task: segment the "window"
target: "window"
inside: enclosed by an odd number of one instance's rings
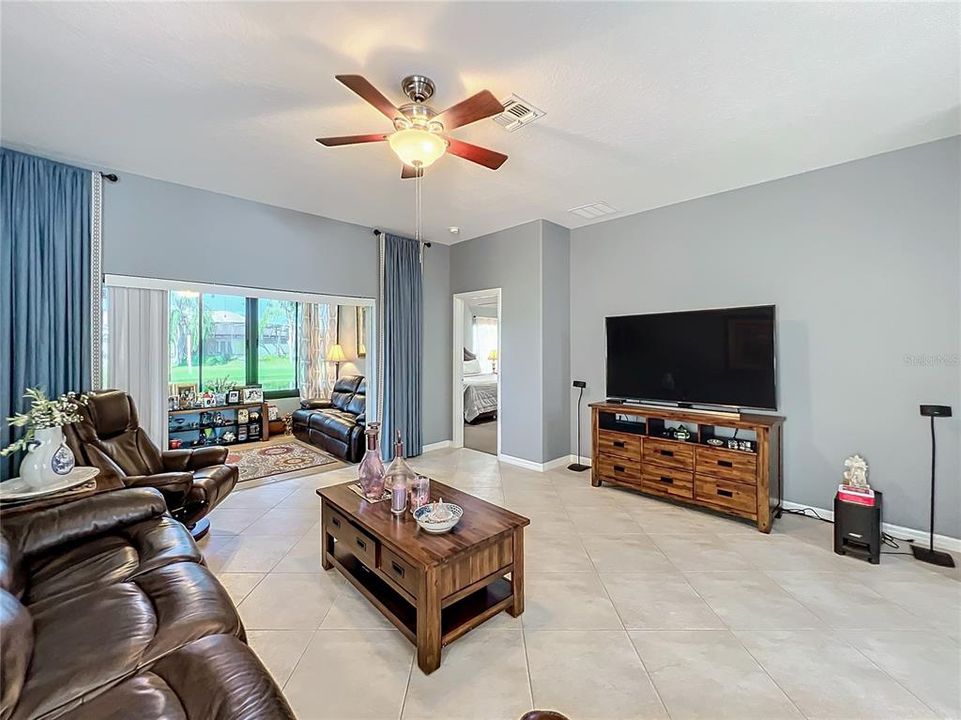
[[[201,362],[201,387],[220,379],[227,379],[237,385],[248,384],[247,361],[247,302],[245,298],[228,295],[204,294],[200,297],[201,307],[201,318],[202,353]]]
[[[298,343],[298,307],[299,303],[269,299],[257,299],[258,323],[256,364],[258,382],[262,385],[265,391],[288,391],[297,389]]]
[[[493,373],[495,359],[491,357],[491,352],[496,352],[498,339],[497,324],[497,318],[474,316],[472,326],[473,352],[476,354],[484,373]]]
[[[328,394],[334,382],[336,366],[325,360],[327,349],[341,340],[338,306],[232,295],[173,290],[169,294],[169,335],[170,383],[194,383],[202,392],[217,381],[225,379],[237,386],[260,384],[268,398],[297,397],[301,390],[319,396]],[[343,309],[352,322],[343,329],[346,337],[366,338],[366,314],[359,330],[353,323],[353,317],[360,317],[351,306]],[[364,360],[353,352],[356,342],[351,342],[345,348],[353,365],[351,372],[364,372]]]
[[[200,293],[185,291],[171,291],[169,295],[169,333],[170,343],[169,358],[171,383],[194,383],[200,388]]]

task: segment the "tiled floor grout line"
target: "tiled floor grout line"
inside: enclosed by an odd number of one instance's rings
[[[303,650],[298,657],[297,660],[292,667],[287,677],[282,685],[282,690],[285,689],[290,680],[294,675],[298,666],[299,666],[319,630],[315,628],[311,633],[306,644],[305,645]],[[285,631],[277,631],[281,633]]]

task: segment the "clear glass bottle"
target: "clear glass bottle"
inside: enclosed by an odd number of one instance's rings
[[[409,503],[412,514],[421,507],[429,503],[430,499],[429,479],[425,476],[419,474],[412,480],[411,485]]]
[[[377,422],[372,422],[367,425],[365,433],[367,441],[367,449],[358,469],[358,482],[367,499],[374,501],[379,500],[383,497],[385,485],[385,471],[378,447],[378,438],[381,424]]]
[[[407,508],[410,487],[416,476],[404,459],[404,446],[399,429],[396,434],[396,439],[394,445],[394,457],[386,471],[385,485],[392,492],[391,509],[392,513],[399,515],[403,514]]]

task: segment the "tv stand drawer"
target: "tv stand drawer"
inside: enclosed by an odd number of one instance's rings
[[[756,484],[757,460],[755,455],[744,452],[706,447],[697,447],[695,472],[700,475],[704,474],[727,480],[749,484],[753,486]]]
[[[616,481],[627,482],[635,484],[639,484],[641,477],[641,465],[639,460],[635,459],[633,460],[601,453],[598,456],[598,473],[601,477]]]
[[[686,499],[694,498],[693,489],[693,477],[692,473],[677,469],[656,466],[645,464],[642,471],[641,487],[645,490],[657,494]]]
[[[645,464],[652,463],[662,466],[691,471],[694,469],[694,446],[683,442],[647,437],[643,445],[643,455]]]
[[[695,495],[696,499],[705,503],[726,508],[753,515],[757,514],[757,506],[756,489],[739,482],[734,482],[726,480],[697,475],[695,485]]]
[[[602,455],[615,456],[639,462],[641,458],[642,441],[640,436],[606,430],[599,430],[597,440],[598,452]]]

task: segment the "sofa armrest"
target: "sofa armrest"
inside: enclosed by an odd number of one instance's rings
[[[182,507],[187,495],[193,484],[193,476],[191,472],[171,472],[159,473],[151,475],[129,476],[123,479],[124,484],[129,488],[154,488],[162,493],[168,508],[172,510]]]
[[[190,449],[188,448],[163,451],[162,460],[165,470],[169,472],[179,472],[192,471],[211,466],[225,464],[228,454],[227,448],[219,446],[210,446]]]
[[[363,413],[357,416],[356,417],[356,424],[361,426],[365,426],[366,424],[366,415],[367,414]]]
[[[165,514],[167,507],[163,495],[156,489],[146,487],[110,491],[34,512],[19,513],[2,519],[4,535],[15,541],[21,553],[27,555],[44,552],[59,545],[102,534]]]
[[[331,399],[311,398],[301,400],[300,404],[302,409],[327,409],[332,407]]]

